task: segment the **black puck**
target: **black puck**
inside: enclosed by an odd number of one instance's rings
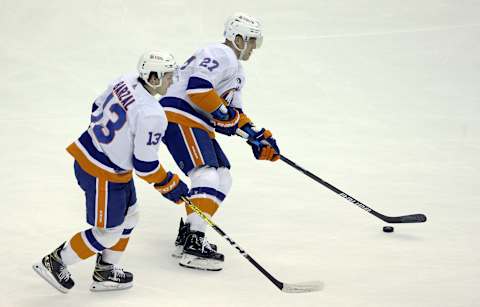
[[[388,226],[384,226],[383,228],[383,232],[387,232],[390,233],[394,231],[394,227]]]

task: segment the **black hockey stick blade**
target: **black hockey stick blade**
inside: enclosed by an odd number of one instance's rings
[[[411,214],[413,215],[409,215],[394,217],[386,217],[384,220],[389,223],[422,223],[427,221],[427,217],[423,214]]]
[[[319,281],[312,281],[308,282],[296,283],[293,284],[283,283],[283,286],[281,290],[282,292],[291,293],[303,293],[314,292],[322,290],[324,286],[323,282]]]

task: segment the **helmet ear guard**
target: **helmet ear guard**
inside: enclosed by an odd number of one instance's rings
[[[150,51],[145,53],[141,56],[137,65],[137,69],[140,77],[145,83],[154,88],[159,88],[162,84],[162,79],[165,73],[171,72],[175,72],[178,66],[172,54],[166,52],[158,51]],[[151,75],[151,73],[156,73],[160,82],[158,85],[154,85],[149,82],[149,78]]]

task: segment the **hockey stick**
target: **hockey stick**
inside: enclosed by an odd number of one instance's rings
[[[326,187],[360,208],[382,220],[388,223],[421,223],[426,221],[427,217],[423,214],[413,214],[409,215],[397,216],[393,217],[384,215],[374,210],[351,196],[325,181],[320,178],[307,170],[299,166],[291,160],[280,154],[280,159],[287,164],[306,175],[312,179]],[[244,132],[238,128],[237,134],[243,138],[248,139],[248,135]],[[255,140],[251,142],[259,142]]]
[[[220,235],[239,251],[240,254],[244,257],[252,264],[279,289],[283,292],[290,293],[302,293],[320,291],[323,287],[323,283],[319,281],[315,281],[299,283],[285,283],[280,281],[274,277],[265,269],[259,264],[242,248],[234,241],[194,204],[192,202],[189,198],[185,197],[180,198]]]
[[[384,215],[376,211],[344,192],[325,181],[320,178],[307,170],[299,166],[289,159],[282,155],[280,155],[280,159],[284,162],[326,187],[357,206],[362,209],[369,213],[386,222],[391,223],[421,223],[426,221],[427,217],[423,214],[413,214],[409,215],[397,216],[393,217]]]

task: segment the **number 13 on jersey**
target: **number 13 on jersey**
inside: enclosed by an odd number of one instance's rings
[[[120,130],[124,125],[127,119],[126,112],[122,106],[118,103],[113,103],[108,110],[111,112],[111,115],[115,114],[114,116],[110,116],[106,124],[102,125],[103,124],[95,124],[93,127],[93,132],[97,140],[101,143],[106,144],[110,143],[114,139],[116,131]],[[102,110],[102,116],[97,117],[97,122],[106,115]],[[115,121],[111,119],[116,118]]]

